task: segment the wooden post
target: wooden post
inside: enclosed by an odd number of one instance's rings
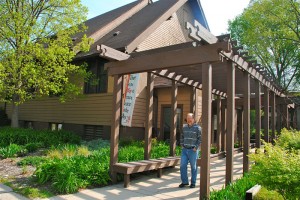
[[[243,143],[243,123],[244,125],[243,121],[244,117],[243,119],[243,110],[237,110],[237,117],[238,129],[237,128],[238,135],[238,139],[239,147],[242,147]]]
[[[276,106],[277,112],[276,110],[277,117],[276,121],[277,119],[276,128],[278,133],[282,132],[281,131],[282,125],[282,113],[281,106],[282,108],[281,104],[277,104]],[[277,97],[276,103],[278,99],[279,101],[279,97]]]
[[[151,145],[152,134],[153,110],[154,107],[153,103],[154,81],[154,75],[150,72],[148,72],[147,75],[147,85],[146,104],[146,117],[145,134],[145,138],[144,155],[144,159],[146,160],[150,159],[151,155],[151,153],[150,155],[152,143]]]
[[[215,143],[214,138],[214,113],[212,108],[211,115],[211,145],[213,145]]]
[[[178,90],[177,81],[173,80],[172,79],[171,103],[171,119],[170,136],[170,156],[175,156],[176,140],[176,133],[177,115],[177,96]]]
[[[235,66],[233,63],[229,62],[227,64],[227,121],[226,119],[227,124],[226,143],[226,175],[225,182],[226,186],[230,184],[232,182],[233,178],[233,148],[235,120],[235,70]]]
[[[121,92],[122,84],[122,76],[118,75],[114,75],[114,86],[113,95],[112,116],[111,132],[110,155],[110,173],[112,180],[113,184],[117,182],[117,175],[113,170],[113,165],[117,163],[118,161],[118,147],[119,139],[120,121],[122,96]]]
[[[221,131],[222,133],[221,128],[222,124],[221,123],[222,119],[221,118],[222,108],[221,110],[222,104],[221,98],[219,95],[217,98],[217,143],[216,141],[217,152],[218,154],[221,150]]]
[[[212,100],[212,65],[209,63],[205,63],[203,64],[202,65],[202,141],[201,148],[200,179],[200,199],[207,198],[209,198],[210,190],[210,159],[211,129],[211,110],[212,104],[211,106]]]
[[[283,116],[283,127],[287,128],[288,129],[290,128],[289,123],[289,118],[288,105],[286,104],[282,104],[283,112],[282,110]]]
[[[243,77],[244,82],[243,84],[244,88],[243,92],[244,92],[243,106],[244,114],[244,121],[243,125],[244,125],[243,153],[243,172],[244,174],[248,172],[250,164],[249,163],[249,158],[248,156],[250,152],[249,153],[250,139],[250,75],[246,72],[244,72]]]
[[[255,82],[255,116],[256,114],[255,121],[256,131],[255,136],[256,144],[256,148],[260,148],[261,146],[261,136],[260,131],[261,133],[261,94],[260,96],[261,90],[261,86],[259,81],[257,79]]]
[[[275,114],[276,110],[275,97],[276,99],[275,94],[274,92],[271,92],[270,98],[271,114],[271,127],[272,133],[271,137],[271,141],[272,143],[275,138],[276,124],[276,118]]]
[[[194,87],[191,88],[190,104],[190,112],[194,114],[195,120],[197,117],[197,104],[198,106],[197,101],[197,89]]]
[[[221,129],[221,151],[225,151],[226,143],[226,131],[227,133],[226,124],[227,124],[226,121],[226,116],[227,110],[224,103],[223,103],[221,107],[221,126],[222,124]],[[225,98],[224,101],[222,102],[225,102]]]
[[[265,142],[269,142],[269,90],[265,85],[264,90],[264,140]]]

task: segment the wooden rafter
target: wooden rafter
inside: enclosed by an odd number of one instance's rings
[[[215,43],[215,44],[199,46],[199,47],[181,49],[177,50],[158,53],[153,54],[149,55],[145,55],[122,61],[105,63],[105,66],[108,70],[108,75],[135,73],[157,70],[166,69],[174,67],[190,65],[199,64],[207,62],[218,62],[220,59],[218,52],[222,51],[231,52],[231,47],[230,43],[226,42]]]

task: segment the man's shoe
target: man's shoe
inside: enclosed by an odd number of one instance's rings
[[[195,184],[191,184],[190,187],[191,188],[195,188]]]
[[[186,184],[182,183],[179,185],[179,188],[182,188],[189,185],[190,184]]]

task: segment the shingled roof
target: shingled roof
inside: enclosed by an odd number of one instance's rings
[[[97,49],[97,45],[103,44],[126,53],[130,53],[134,51],[138,45],[142,42],[176,11],[189,0],[160,0],[150,4],[148,0],[137,0],[137,1],[98,16],[86,21],[85,24],[88,28],[86,32],[87,36],[94,39],[94,44],[92,44],[89,52],[85,53],[81,52],[76,56],[79,58],[93,55],[98,53]],[[190,0],[192,2],[196,2],[200,5],[198,0]],[[199,11],[202,11],[200,7]]]

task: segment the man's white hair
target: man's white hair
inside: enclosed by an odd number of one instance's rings
[[[192,113],[188,113],[187,116],[191,116],[194,120],[194,114]]]

